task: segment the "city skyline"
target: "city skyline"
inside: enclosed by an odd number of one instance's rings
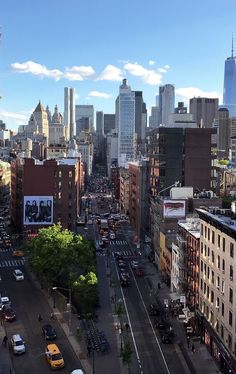
[[[227,7],[220,0],[204,2],[200,1],[189,9],[189,3],[185,0],[180,4],[158,4],[153,0],[148,0],[145,4],[145,10],[132,0],[127,3],[123,0],[118,3],[111,1],[103,0],[101,4],[93,4],[72,0],[68,3],[64,0],[59,3],[54,0],[48,2],[42,0],[40,8],[28,0],[20,2],[13,0],[2,5],[0,21],[1,42],[0,50],[0,120],[6,123],[8,128],[16,131],[20,124],[26,125],[33,110],[40,99],[44,107],[48,104],[52,112],[56,104],[62,115],[64,110],[64,87],[74,87],[76,96],[75,105],[92,104],[97,111],[101,110],[105,113],[115,113],[115,102],[123,78],[127,78],[132,90],[143,91],[143,98],[150,114],[151,106],[155,106],[155,97],[158,93],[160,85],[171,84],[175,85],[176,101],[184,101],[188,107],[191,96],[219,97],[221,104],[223,92],[224,60],[231,55],[231,43],[236,5],[233,0],[227,0]]]

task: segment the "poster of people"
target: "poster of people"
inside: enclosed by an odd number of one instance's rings
[[[53,197],[51,196],[24,196],[24,225],[49,225],[53,223]]]

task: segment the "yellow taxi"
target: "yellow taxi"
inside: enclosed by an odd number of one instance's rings
[[[25,253],[21,250],[15,250],[12,252],[12,256],[15,257],[20,257],[24,256]]]
[[[64,367],[65,365],[64,360],[60,351],[57,345],[55,344],[48,344],[45,350],[45,355],[48,362],[52,370],[53,369],[59,369]]]

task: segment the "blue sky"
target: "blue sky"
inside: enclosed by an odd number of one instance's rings
[[[236,6],[235,0],[184,0],[180,2],[176,0],[163,1],[157,0],[82,0],[8,0],[1,3],[0,22],[2,36],[0,51],[0,119],[6,122],[8,129],[17,130],[19,124],[27,124],[30,115],[40,99],[44,106],[49,105],[52,112],[56,104],[63,115],[63,99],[64,87],[74,87],[76,91],[76,104],[93,104],[95,110],[102,110],[106,113],[115,113],[115,100],[118,94],[120,81],[123,77],[127,78],[132,90],[142,90],[148,108],[154,105],[159,84],[175,84],[176,94],[176,102],[182,100],[187,104],[190,97],[197,96],[222,97],[223,88],[224,59],[231,55],[231,34],[235,32],[235,54],[236,52],[236,32],[235,28]]]

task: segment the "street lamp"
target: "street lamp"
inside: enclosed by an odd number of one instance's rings
[[[57,289],[61,290],[59,289],[66,291],[68,291],[69,295],[69,304],[66,305],[69,306],[69,313],[68,328],[68,332],[70,336],[72,334],[71,329],[71,319],[72,309],[71,292],[71,288],[66,288],[58,286],[56,286],[51,288],[53,289],[51,290],[56,291]],[[54,298],[54,306],[55,304],[55,296]]]

